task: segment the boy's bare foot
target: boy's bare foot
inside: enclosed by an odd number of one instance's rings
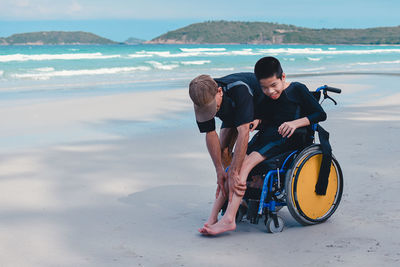
[[[216,235],[224,232],[236,230],[236,224],[234,220],[232,221],[222,219],[216,223],[212,225],[205,226],[204,229],[208,235]]]

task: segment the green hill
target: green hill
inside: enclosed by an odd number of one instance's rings
[[[400,44],[400,26],[394,27],[386,27],[362,29],[315,29],[299,27],[292,25],[281,24],[262,22],[246,22],[224,21],[209,21],[207,22],[193,24],[167,33],[155,38],[147,43],[164,43],[201,44],[208,43],[212,44],[225,43],[267,44]]]
[[[55,45],[78,44],[116,44],[116,42],[96,35],[91,33],[78,31],[79,32],[48,31],[50,32],[37,32],[27,33],[15,34],[6,38],[0,38],[0,44],[7,45]]]

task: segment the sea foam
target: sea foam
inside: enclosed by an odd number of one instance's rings
[[[48,72],[56,70],[52,67],[42,67],[44,68],[38,68],[34,69],[35,71],[44,72]]]
[[[365,54],[371,54],[392,53],[400,53],[400,49],[380,49],[358,50],[353,50],[355,49],[347,50],[324,50],[320,48],[275,48],[277,49],[272,48],[270,49],[258,49],[258,53],[259,52],[267,54],[294,54],[317,55],[329,55],[352,54],[356,54],[360,55]]]
[[[211,63],[211,61],[209,60],[200,60],[198,61],[181,61],[180,63],[184,65],[201,65],[209,63]]]
[[[151,65],[156,69],[165,70],[171,70],[178,67],[180,66],[176,64],[165,65],[159,62],[155,61],[147,61],[146,63],[150,64]]]
[[[324,67],[319,67],[317,68],[313,68],[303,69],[300,70],[304,71],[308,71],[306,72],[310,71],[312,72],[315,71],[319,71],[327,69]]]
[[[215,51],[226,51],[226,48],[181,48],[179,49],[183,52],[198,52]]]
[[[313,61],[319,61],[323,58],[317,58],[307,57],[308,60]]]
[[[107,68],[91,69],[69,70],[51,71],[38,73],[34,73],[12,74],[11,76],[15,78],[24,79],[43,80],[47,80],[53,77],[81,76],[84,75],[101,75],[108,74],[125,73],[139,71],[148,71],[152,68],[145,66],[140,66],[138,67],[125,67]]]
[[[393,61],[386,61],[370,62],[360,62],[348,64],[353,66],[356,65],[369,65],[386,64],[400,64],[400,60],[397,60]]]
[[[153,55],[149,54],[142,54],[136,53],[138,54],[132,54],[128,55],[128,57],[135,58],[142,58],[149,57],[153,57]]]
[[[122,56],[118,55],[104,55],[101,53],[77,53],[75,54],[32,54],[34,55],[22,54],[0,55],[0,62],[23,61],[27,61],[31,60],[33,61],[56,60],[68,60],[91,59],[103,59],[118,58]]]
[[[250,49],[244,49],[240,50],[228,51],[224,48],[224,50],[218,48],[214,50],[212,49],[203,50],[197,49],[180,49],[185,51],[184,52],[172,53],[169,51],[140,51],[133,54],[129,55],[129,57],[153,57],[151,56],[166,58],[178,58],[191,57],[214,56],[232,56],[241,55],[245,56],[252,55],[258,55],[262,53],[255,53]]]

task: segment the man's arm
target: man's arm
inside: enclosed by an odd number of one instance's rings
[[[231,166],[228,172],[228,179],[233,179],[230,181],[235,183],[233,183],[233,190],[229,190],[229,200],[231,200],[234,191],[239,196],[243,195],[246,188],[246,184],[241,184],[239,174],[246,154],[248,142],[249,139],[250,123],[246,123],[241,125],[237,127],[238,132],[238,136]]]
[[[217,182],[218,186],[217,188],[216,197],[218,197],[220,191],[222,190],[222,194],[226,197],[226,192],[224,186],[224,184],[227,178],[227,175],[224,170],[222,165],[221,156],[221,151],[220,142],[217,134],[215,130],[214,131],[208,132],[206,134],[206,142],[207,148],[214,164],[217,175]]]
[[[232,153],[234,145],[235,145],[238,133],[236,128],[221,128],[219,138],[220,138],[221,152],[221,156],[222,164],[224,169],[231,165],[232,161]]]

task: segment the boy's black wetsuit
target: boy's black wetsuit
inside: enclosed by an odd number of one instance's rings
[[[305,85],[297,82],[292,82],[282,93],[278,99],[274,100],[267,97],[264,99],[263,110],[260,112],[262,121],[259,127],[260,131],[253,137],[248,146],[247,154],[256,151],[268,159],[288,151],[298,149],[310,144],[313,141],[309,138],[311,131],[311,125],[320,121],[326,120],[326,114],[319,103],[309,91]],[[278,128],[282,123],[298,119],[303,117],[307,117],[311,124],[302,134],[296,134],[298,130],[289,138],[283,138],[278,132]]]
[[[249,73],[237,73],[215,79],[219,87],[222,87],[224,93],[222,102],[219,110],[216,116],[222,120],[222,124],[221,128],[235,128],[243,124],[251,122],[256,118],[260,118],[263,101],[266,97],[262,91],[258,81],[253,73],[247,72]],[[210,132],[215,130],[215,120],[214,118],[208,121],[199,123],[197,122],[200,132]]]

